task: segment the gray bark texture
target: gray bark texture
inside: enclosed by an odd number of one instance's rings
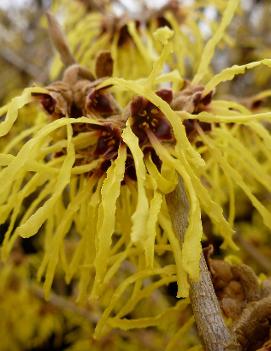
[[[211,278],[203,253],[202,253],[200,261],[200,279],[196,282],[190,281],[190,298],[193,312],[199,334],[205,347],[205,351],[239,351],[241,350],[228,329],[224,322],[220,308],[214,289]],[[182,179],[180,179],[177,187],[172,193],[168,194],[166,200],[173,226],[173,228],[180,242],[183,243],[185,232],[188,224],[189,204]]]

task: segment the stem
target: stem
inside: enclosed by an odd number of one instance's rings
[[[268,257],[261,253],[259,249],[258,249],[240,235],[236,235],[236,240],[240,247],[260,266],[262,270],[269,274],[271,273],[271,261]]]
[[[30,285],[30,289],[33,294],[40,299],[45,301],[61,310],[66,310],[78,315],[84,318],[93,324],[93,323],[97,323],[99,319],[99,316],[95,315],[94,313],[76,305],[72,302],[65,298],[54,293],[51,293],[48,302],[45,298],[43,289],[35,285]]]
[[[55,48],[58,52],[61,58],[62,63],[67,67],[72,64],[76,63],[76,61],[71,52],[67,41],[60,25],[55,17],[51,13],[47,12],[48,31],[52,42]]]
[[[207,351],[219,351],[230,350],[235,351],[240,350],[233,337],[226,326],[223,319],[218,301],[212,283],[210,274],[207,267],[203,253],[202,252],[200,260],[200,276],[199,281],[195,282],[190,280],[190,297],[192,308],[199,334]],[[168,194],[166,198],[168,207],[174,230],[182,244],[184,240],[184,237],[188,222],[189,208],[189,204],[182,179],[180,178],[179,183],[176,188],[172,193]]]

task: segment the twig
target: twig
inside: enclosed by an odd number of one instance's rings
[[[200,260],[200,278],[198,282],[194,282],[190,281],[190,298],[193,311],[199,334],[207,351],[219,351],[230,350],[234,351],[241,350],[235,342],[234,337],[231,335],[224,322],[208,269],[203,255],[202,253]],[[177,187],[172,193],[168,194],[166,199],[174,230],[182,244],[184,240],[184,235],[188,224],[189,204],[182,179],[180,179]]]
[[[258,265],[267,273],[271,273],[271,261],[268,257],[264,255],[254,246],[246,240],[240,235],[236,235],[236,237],[235,238],[240,247],[249,255],[253,258]]]
[[[25,73],[29,75],[30,77],[35,78],[40,75],[40,69],[37,67],[31,64],[26,62],[18,55],[7,47],[2,47],[0,51],[0,56],[9,64],[15,67],[20,71]]]
[[[83,308],[79,307],[69,300],[54,293],[51,293],[48,301],[47,302],[61,310],[61,309],[66,310],[67,310],[84,318],[90,322],[91,323],[97,323],[99,319],[99,317],[93,313]],[[30,285],[30,289],[35,296],[42,300],[46,301],[44,295],[44,293],[43,289],[35,285]]]
[[[47,12],[48,29],[50,37],[54,46],[60,55],[61,59],[63,63],[66,67],[75,63],[76,63],[76,61],[71,52],[68,45],[67,41],[63,32],[60,25],[55,17],[51,13]]]

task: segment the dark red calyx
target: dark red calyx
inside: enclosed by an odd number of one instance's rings
[[[133,157],[129,149],[127,151],[127,157],[125,165],[125,179],[129,178],[131,180],[136,181],[137,179],[136,170]],[[147,155],[150,155],[153,162],[156,166],[159,171],[161,170],[161,165],[162,165],[161,161],[155,151],[151,146],[145,146],[143,149],[144,157],[147,157]]]
[[[171,106],[172,110],[185,111],[192,114],[197,114],[203,111],[208,110],[208,105],[211,103],[213,95],[213,91],[209,92],[207,95],[203,95],[204,90],[204,86],[200,85],[193,86],[189,81],[186,81],[184,86],[182,90],[176,93],[172,101]]]
[[[56,101],[50,94],[42,93],[32,93],[32,96],[37,97],[45,111],[49,114],[51,115],[54,114],[56,106]]]
[[[106,159],[110,159],[116,157],[120,143],[121,139],[120,129],[114,128],[110,126],[101,126],[100,130],[99,131],[99,135],[95,151],[95,156],[102,156]]]
[[[161,89],[158,91],[156,91],[156,95],[158,95],[160,97],[169,104],[170,104],[173,98],[173,93],[171,89]]]
[[[134,161],[129,149],[128,148],[127,159],[126,157],[125,168],[125,178],[127,177],[132,180],[136,181],[137,179],[135,166]]]
[[[122,46],[131,40],[132,40],[132,38],[130,34],[128,29],[128,25],[125,23],[119,27],[119,31],[118,46],[120,47]],[[140,21],[138,20],[136,20],[135,23],[136,30],[139,30],[140,26]]]
[[[63,156],[67,153],[66,152],[65,150],[60,150],[62,151],[57,151],[54,155],[55,158],[58,158]]]
[[[211,92],[204,96],[203,97],[201,91],[200,93],[199,91],[197,95],[196,93],[193,101],[194,105],[194,111],[191,113],[193,114],[197,114],[203,111],[207,110],[207,106],[211,103],[213,94],[212,90]]]
[[[152,146],[146,146],[145,148],[144,146],[143,152],[145,156],[150,155],[153,163],[154,163],[158,170],[161,171],[162,162],[161,161],[155,150],[154,150]]]
[[[198,134],[196,127],[196,125],[199,125],[204,132],[208,132],[211,131],[212,125],[213,124],[205,122],[201,122],[198,120],[191,120],[188,119],[183,122],[183,123],[185,127],[186,133],[187,136],[190,141],[193,141],[196,137]]]
[[[81,108],[80,108],[73,102],[71,105],[71,109],[70,114],[72,118],[78,118],[83,116],[84,115]]]
[[[103,161],[100,167],[100,170],[103,172],[101,173],[105,173],[111,165],[111,160],[109,159],[107,159]]]
[[[98,113],[100,116],[105,118],[111,116],[114,112],[114,107],[112,106],[112,102],[110,98],[110,95],[101,90],[92,90],[89,94],[87,98],[87,109],[91,111],[91,112]]]
[[[172,27],[169,21],[163,16],[159,16],[158,18],[157,16],[157,25],[160,29],[160,27],[164,27],[166,26],[170,28],[171,29]]]
[[[263,105],[263,100],[257,99],[258,100],[254,100],[251,105],[251,108],[252,110],[257,109]]]
[[[205,104],[205,106],[210,104],[212,100],[213,95],[213,91],[210,92],[206,95],[202,97],[201,96],[201,101],[200,101],[204,106]]]
[[[172,140],[172,132],[171,127],[161,110],[152,103],[145,98],[141,96],[137,96],[132,100],[130,108],[132,119],[133,117],[133,130],[135,134],[139,137],[140,142],[144,142],[146,138],[146,131],[149,130],[158,138],[162,140]],[[173,97],[172,90],[162,89],[155,93],[167,102],[170,103]]]

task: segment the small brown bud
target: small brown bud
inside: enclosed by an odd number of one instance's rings
[[[95,73],[97,78],[109,77],[112,76],[113,72],[113,59],[111,53],[108,51],[101,51],[97,56],[96,60]]]

